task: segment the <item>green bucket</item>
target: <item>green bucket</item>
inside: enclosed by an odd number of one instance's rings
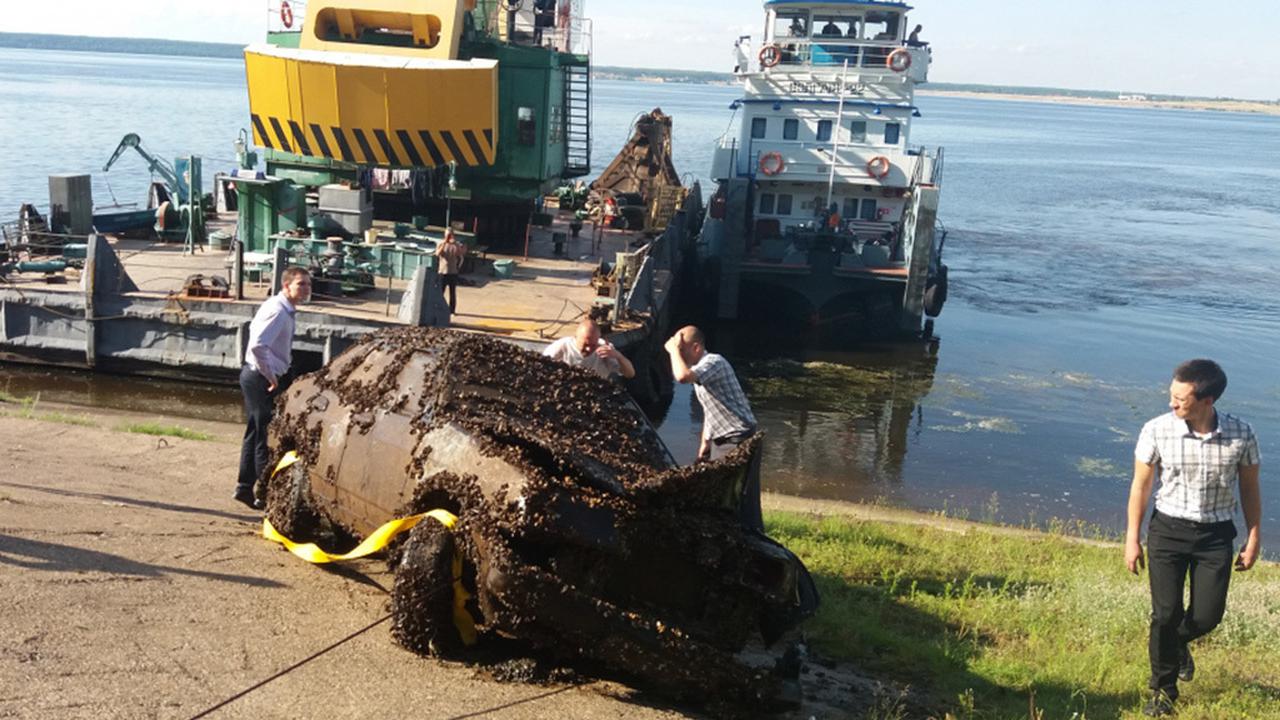
[[[495,277],[505,279],[513,277],[516,264],[514,260],[506,259],[501,259],[493,261],[493,273]]]

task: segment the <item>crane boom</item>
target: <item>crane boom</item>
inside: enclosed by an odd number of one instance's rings
[[[176,172],[168,162],[152,155],[143,148],[140,136],[135,133],[129,133],[124,136],[112,155],[103,168],[103,173],[108,172],[113,165],[124,153],[129,148],[134,148],[148,164],[148,170],[152,173],[160,176],[169,189],[172,196],[176,198],[184,194],[180,189],[180,185]]]

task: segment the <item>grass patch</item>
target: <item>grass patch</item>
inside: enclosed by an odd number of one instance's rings
[[[6,390],[0,390],[0,403],[15,405],[25,408],[32,407],[38,401],[38,396],[21,396],[15,395]]]
[[[125,432],[166,437],[175,437],[198,441],[210,441],[215,438],[210,434],[175,425],[166,425],[152,422],[150,423],[134,423],[123,426],[119,429]]]
[[[84,427],[93,427],[98,425],[91,417],[83,415],[75,415],[59,412],[38,412],[32,407],[27,407],[16,411],[8,411],[0,410],[0,416],[32,420],[37,420]]]
[[[976,526],[960,533],[924,526],[834,518],[813,519],[793,514],[767,513],[768,532],[803,558],[822,592],[822,608],[805,628],[819,654],[851,662],[863,671],[925,691],[941,710],[961,719],[1138,718],[1146,695],[1149,598],[1146,576],[1133,578],[1123,567],[1121,547],[1084,544],[1056,534],[1019,535]],[[1226,617],[1221,627],[1193,646],[1198,667],[1196,681],[1183,687],[1178,718],[1280,718],[1280,649],[1272,640],[1280,634],[1280,569],[1270,564],[1233,576]]]

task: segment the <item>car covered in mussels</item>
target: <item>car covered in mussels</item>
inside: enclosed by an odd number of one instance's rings
[[[269,441],[277,458],[295,450],[300,460],[271,477],[267,495],[268,520],[292,540],[314,540],[331,530],[361,539],[391,519],[442,508],[458,518],[451,530],[438,522],[421,521],[389,554],[396,574],[392,600],[393,634],[403,646],[426,655],[464,652],[470,622],[480,636],[516,637],[563,661],[584,661],[666,695],[757,708],[776,697],[782,682],[767,664],[746,661],[743,647],[755,639],[768,646],[817,607],[817,595],[803,563],[779,543],[738,524],[737,507],[751,453],[760,451],[758,438],[722,461],[678,467],[653,428],[619,385],[496,339],[449,330],[398,328],[371,333],[321,370],[295,381],[279,402]]]

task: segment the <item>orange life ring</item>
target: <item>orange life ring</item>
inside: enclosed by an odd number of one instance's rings
[[[886,58],[886,67],[895,72],[904,72],[911,67],[912,60],[910,52],[905,48],[898,48],[891,52]]]
[[[779,174],[785,167],[785,162],[782,156],[779,152],[774,151],[766,153],[761,156],[758,164],[761,172],[766,175],[771,176]]]
[[[290,30],[292,27],[294,18],[291,6],[287,0],[282,0],[280,8],[280,18],[285,28]]]
[[[782,59],[782,49],[776,44],[770,44],[761,48],[758,54],[759,61],[762,68],[771,68],[777,65]]]
[[[881,179],[887,176],[891,168],[891,164],[888,158],[882,155],[878,155],[870,159],[866,165],[866,170],[869,176],[874,178]]]

